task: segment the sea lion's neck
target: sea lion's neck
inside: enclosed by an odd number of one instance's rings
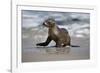
[[[55,25],[55,26],[49,28],[49,30],[54,30],[58,29],[58,26]]]
[[[59,32],[58,33],[59,27],[55,25],[54,27],[50,28],[49,27],[49,32],[53,32],[51,33],[57,35]]]

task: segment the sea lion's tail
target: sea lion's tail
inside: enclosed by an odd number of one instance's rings
[[[75,45],[69,45],[72,47],[79,47],[81,46]]]

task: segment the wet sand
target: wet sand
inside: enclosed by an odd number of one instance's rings
[[[72,38],[72,42],[70,42],[74,45],[78,45],[81,47],[71,47],[59,48],[53,47],[55,43],[53,42],[49,43],[51,44],[45,47],[42,47],[38,46],[37,48],[36,43],[44,41],[46,38],[47,37],[45,37],[41,39],[39,38],[40,39],[36,39],[37,38],[39,37],[34,38],[36,37],[35,36],[34,34],[27,37],[27,35],[25,38],[25,35],[23,39],[22,37],[22,62],[34,62],[49,61],[59,61],[63,60],[61,61],[66,60],[66,61],[69,60],[82,60],[89,59],[90,57],[90,49],[89,44],[90,46],[89,42],[89,38],[85,37],[87,38],[83,38],[71,37]],[[30,32],[29,34],[31,34]],[[44,35],[43,33],[42,35]]]

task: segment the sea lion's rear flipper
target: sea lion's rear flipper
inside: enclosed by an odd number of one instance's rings
[[[69,45],[72,47],[79,47],[81,46],[75,45]]]

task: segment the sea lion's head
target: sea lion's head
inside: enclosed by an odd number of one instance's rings
[[[46,20],[43,22],[43,25],[49,28],[51,28],[55,26],[55,20],[52,18],[50,18]]]

